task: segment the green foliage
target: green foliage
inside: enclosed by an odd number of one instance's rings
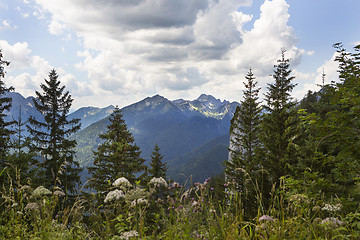
[[[56,71],[52,70],[49,74],[49,80],[45,80],[45,84],[40,84],[43,93],[36,91],[37,98],[33,101],[36,108],[44,116],[44,121],[37,120],[33,117],[29,117],[29,122],[27,128],[31,136],[31,144],[30,149],[38,154],[42,159],[40,163],[39,175],[41,184],[49,188],[58,186],[65,190],[66,193],[73,193],[76,189],[76,187],[79,182],[81,169],[74,157],[75,152],[76,140],[70,140],[69,137],[80,129],[79,119],[74,119],[68,120],[68,114],[73,100],[68,91],[64,92],[66,86],[61,86]]]
[[[140,174],[145,171],[144,159],[140,158],[140,149],[134,142],[132,135],[128,130],[126,125],[122,117],[121,111],[116,107],[114,111],[110,116],[110,123],[107,127],[107,132],[99,136],[105,141],[105,142],[100,145],[94,153],[95,156],[93,166],[88,168],[89,173],[91,174],[91,178],[89,180],[89,187],[99,192],[109,191],[109,183],[113,182],[120,177],[126,177],[129,181],[134,182],[138,180],[142,180],[144,176]]]
[[[269,172],[272,182],[279,183],[280,177],[289,174],[294,174],[294,167],[296,167],[297,159],[296,143],[298,135],[298,121],[297,114],[294,108],[296,104],[296,102],[292,100],[291,93],[295,86],[292,82],[295,77],[290,75],[292,71],[289,68],[289,59],[285,59],[285,50],[282,50],[281,58],[274,67],[273,79],[276,81],[272,84],[268,84],[268,91],[265,95],[266,104],[264,108],[266,112],[263,117],[261,140],[264,146],[266,153],[263,167]]]
[[[168,167],[167,169],[166,163],[163,162],[163,156],[159,153],[160,149],[157,144],[156,144],[152,153],[151,160],[149,164],[150,166],[149,170],[148,168],[149,179],[156,177],[156,178],[161,177],[166,178],[166,174]]]
[[[257,214],[254,207],[257,202],[257,197],[263,191],[263,187],[265,183],[264,175],[266,175],[263,170],[262,157],[263,153],[260,138],[261,108],[258,99],[258,94],[261,89],[256,87],[257,83],[251,69],[250,69],[246,77],[247,82],[244,82],[245,87],[243,100],[240,106],[238,106],[231,121],[230,134],[229,160],[225,162],[226,169],[225,167],[226,178],[228,182],[232,182],[236,185],[234,189],[236,192],[240,194],[242,203],[245,209],[246,217],[251,218]]]
[[[12,86],[7,88],[3,79],[5,75],[4,65],[9,66],[10,62],[3,60],[3,56],[0,48],[0,169],[3,170],[6,166],[6,158],[8,153],[10,140],[10,136],[13,132],[8,128],[14,123],[5,121],[6,111],[9,111],[12,105],[12,99],[3,95],[15,89]],[[3,184],[3,180],[0,180],[1,184]]]

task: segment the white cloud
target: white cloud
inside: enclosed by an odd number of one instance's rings
[[[79,82],[75,76],[67,74],[63,76],[80,105],[87,105],[100,96],[103,101],[93,101],[97,105],[118,104],[122,106],[150,95],[158,93],[172,99],[180,97],[193,98],[202,93],[208,93],[224,99],[239,100],[242,93],[244,76],[251,66],[262,85],[269,80],[268,76],[280,55],[281,47],[287,48],[287,57],[291,57],[293,65],[299,63],[303,54],[312,54],[296,47],[297,39],[293,29],[288,24],[289,15],[288,11],[289,7],[285,0],[266,0],[261,7],[261,14],[249,31],[243,29],[244,24],[251,22],[253,15],[241,13],[241,7],[251,5],[252,0],[185,0],[179,1],[157,0],[108,1],[88,0],[71,1],[37,0],[33,15],[45,21],[51,34],[59,35],[63,39],[71,40],[72,36],[78,38],[84,49],[77,54],[83,59],[74,67],[87,73],[89,82]],[[48,72],[42,63],[38,62],[35,70]],[[27,53],[32,60],[36,60],[35,56]],[[28,75],[21,78],[27,79]]]
[[[5,80],[6,85],[15,87],[15,90],[26,97],[35,95],[34,90],[40,90],[40,84],[43,83],[45,78],[48,79],[48,74],[54,67],[50,65],[48,61],[38,56],[31,55],[31,51],[28,47],[28,43],[24,42],[19,42],[12,45],[5,41],[0,39],[0,50],[1,48],[5,60],[10,62],[10,64],[5,70],[7,73]],[[88,96],[93,94],[88,83],[79,81],[71,74],[67,73],[61,68],[56,69],[59,76],[59,81],[66,86],[66,90],[70,91],[72,95],[81,96],[85,95]]]
[[[324,84],[330,84],[333,80],[334,82],[338,81],[338,62],[335,61],[335,57],[339,54],[335,52],[331,58],[331,59],[326,61],[317,69],[316,73],[302,73],[294,70],[294,74],[297,80],[301,85],[303,87],[299,89],[299,87],[296,88],[293,96],[298,100],[303,98],[309,90],[312,91],[316,91],[320,90],[320,87],[323,83],[323,75],[325,73]]]
[[[65,24],[61,23],[57,20],[53,18],[49,25],[48,24],[48,29],[50,33],[55,35],[59,35],[63,34],[65,29],[67,28]]]
[[[14,30],[18,28],[15,24],[14,27],[9,20],[2,20],[2,22],[0,24],[0,31],[5,30]]]

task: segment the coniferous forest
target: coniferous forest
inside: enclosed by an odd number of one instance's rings
[[[296,86],[285,48],[274,65],[271,81],[267,85],[264,96],[260,96],[256,73],[250,68],[244,79],[239,79],[244,85],[243,95],[231,121],[229,145],[229,159],[224,163],[225,169],[222,175],[207,178],[204,182],[192,182],[178,183],[168,178],[166,161],[161,154],[159,146],[155,145],[148,165],[140,155],[141,150],[125,123],[120,109],[116,107],[110,117],[110,122],[105,133],[99,136],[103,140],[94,152],[94,163],[86,169],[90,174],[86,182],[80,182],[81,168],[75,156],[76,139],[70,137],[80,129],[80,119],[69,119],[69,113],[73,100],[71,94],[59,80],[56,70],[52,70],[36,92],[33,104],[43,119],[22,119],[20,110],[19,117],[8,122],[5,118],[13,102],[5,94],[15,90],[6,84],[6,67],[10,64],[0,52],[0,239],[360,239],[360,44],[350,51],[344,49],[340,42],[333,46],[338,53],[337,58],[339,78],[329,84],[322,84],[317,92],[309,91],[301,101],[295,101],[291,93]]]

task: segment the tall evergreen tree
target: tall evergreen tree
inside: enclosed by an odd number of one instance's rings
[[[156,144],[152,153],[150,164],[150,168],[148,170],[149,177],[150,179],[154,177],[162,177],[165,179],[166,179],[166,175],[167,169],[166,163],[163,163],[163,156],[159,153],[160,149],[157,144]]]
[[[27,125],[27,121],[23,122],[22,115],[21,106],[20,106],[18,119],[13,121],[14,123],[13,138],[11,141],[11,146],[12,152],[9,156],[9,162],[11,165],[12,171],[11,175],[14,180],[17,179],[16,175],[20,176],[20,182],[17,183],[22,185],[29,184],[35,176],[37,168],[36,166],[38,162],[33,152],[29,152],[30,139],[25,136],[25,131],[24,127]]]
[[[79,164],[74,158],[75,153],[74,149],[76,145],[76,140],[70,140],[69,137],[80,129],[80,119],[68,119],[68,114],[73,100],[68,91],[64,91],[66,86],[62,86],[54,69],[49,74],[49,80],[45,80],[45,84],[40,84],[43,93],[36,91],[36,99],[33,101],[36,108],[44,117],[44,121],[40,121],[31,116],[27,128],[31,136],[32,144],[30,148],[41,156],[40,169],[40,180],[41,184],[49,188],[56,186],[61,187],[67,193],[73,193],[76,189],[76,187],[80,180],[79,174],[81,171]]]
[[[257,154],[260,149],[261,144],[259,139],[261,116],[261,110],[258,94],[261,89],[256,87],[257,83],[251,69],[250,69],[246,77],[247,82],[243,82],[246,88],[243,92],[244,98],[241,102],[240,106],[238,106],[231,121],[230,133],[231,137],[231,145],[236,148],[229,148],[231,160],[226,163],[227,165],[226,169],[227,177],[236,176],[234,169],[239,168],[243,168],[248,172],[252,172],[259,166],[257,156]]]
[[[274,66],[274,70],[273,77],[275,81],[274,83],[268,85],[268,91],[265,95],[266,104],[264,108],[266,112],[263,119],[262,126],[262,141],[266,154],[264,166],[269,172],[271,176],[271,181],[275,183],[279,181],[280,177],[288,174],[292,174],[296,165],[297,159],[295,148],[295,143],[299,126],[298,122],[297,113],[294,107],[297,103],[291,98],[291,93],[296,85],[293,82],[295,77],[290,75],[292,71],[289,68],[289,59],[285,59],[285,51],[283,48],[280,61],[278,59],[278,64]]]
[[[139,180],[143,180],[144,174],[140,174],[145,171],[144,159],[140,157],[140,148],[134,143],[134,139],[132,135],[128,130],[125,122],[122,117],[121,110],[116,107],[114,111],[110,116],[110,123],[107,127],[107,132],[99,137],[106,141],[100,145],[94,153],[94,162],[92,167],[88,167],[88,170],[91,175],[89,182],[89,187],[99,192],[107,191],[110,185],[109,184],[114,182],[117,178],[124,177],[128,179],[132,183]]]
[[[261,89],[256,87],[257,83],[251,69],[245,77],[247,81],[244,84],[246,89],[243,92],[243,99],[237,108],[231,122],[230,133],[231,139],[229,151],[229,159],[225,164],[225,170],[227,181],[235,182],[235,189],[241,193],[242,200],[245,211],[248,217],[254,215],[250,211],[255,209],[256,204],[256,197],[263,182],[261,168],[262,168],[260,156],[262,145],[259,138],[260,133],[261,113],[261,109],[258,95],[260,90]]]
[[[6,158],[8,153],[10,138],[10,134],[11,136],[12,132],[9,128],[13,123],[5,120],[6,115],[6,111],[9,111],[12,105],[12,99],[8,97],[4,96],[9,92],[14,90],[14,88],[12,87],[6,87],[4,82],[3,79],[5,76],[5,72],[4,65],[8,66],[10,63],[7,61],[3,60],[3,56],[1,50],[0,51],[0,171],[2,171],[6,166]]]

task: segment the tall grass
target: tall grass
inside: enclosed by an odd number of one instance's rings
[[[89,194],[81,193],[69,201],[63,191],[57,188],[49,190],[39,186],[35,188],[28,185],[20,185],[19,179],[13,179],[8,175],[8,186],[2,186],[1,193],[1,214],[0,239],[210,239],[360,239],[360,213],[355,211],[348,213],[342,210],[342,200],[336,197],[328,202],[321,198],[313,199],[305,194],[293,193],[288,189],[287,180],[282,178],[280,186],[272,190],[269,208],[264,209],[263,200],[260,193],[255,204],[259,212],[254,218],[246,219],[246,213],[241,200],[241,195],[235,191],[231,191],[231,186],[221,193],[222,199],[215,194],[216,190],[209,182],[209,178],[203,183],[195,183],[190,188],[186,188],[176,183],[165,183],[159,179],[143,186],[132,183],[128,186],[116,185],[109,185],[110,191],[105,193]]]

